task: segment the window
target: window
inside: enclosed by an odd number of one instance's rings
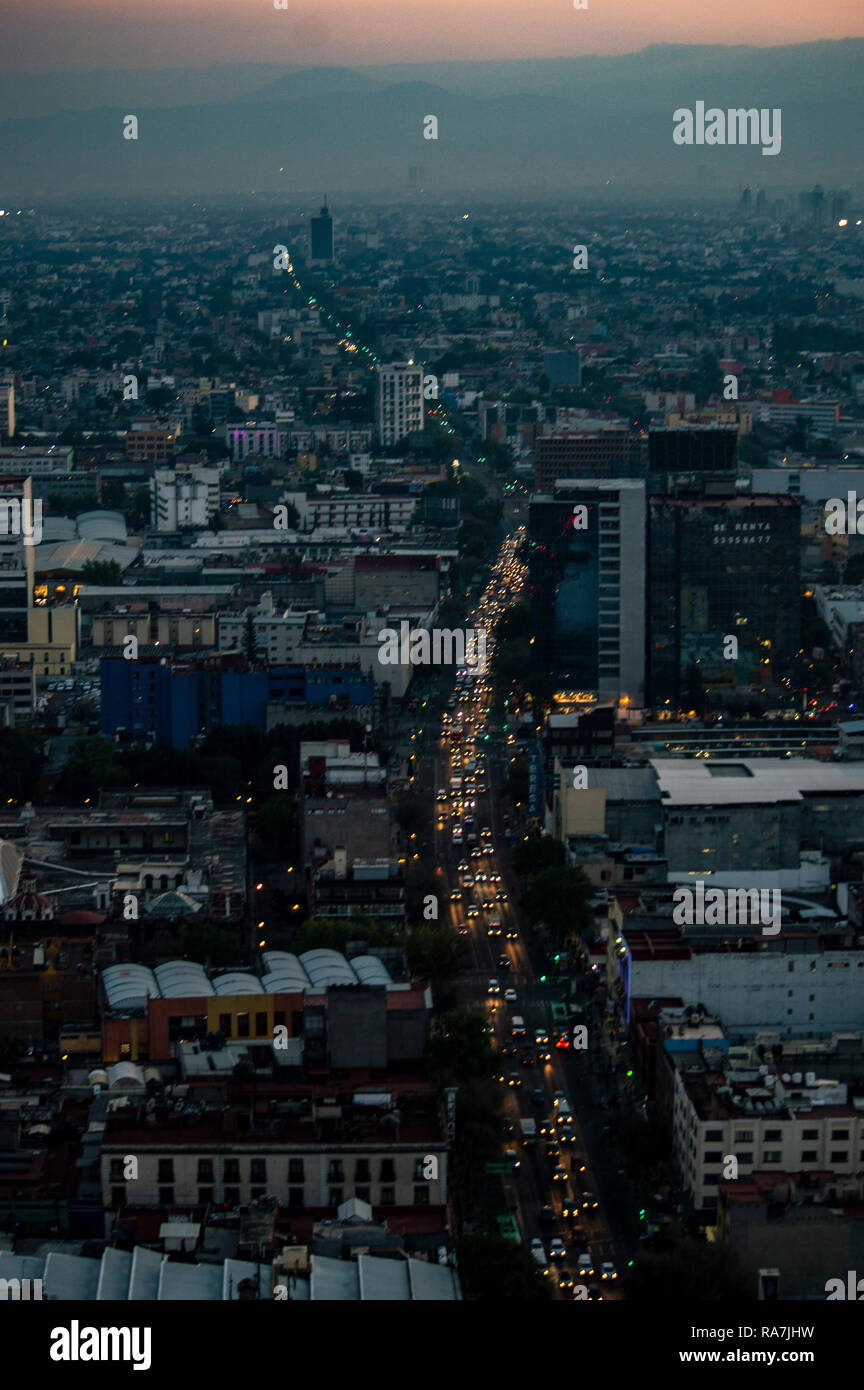
[[[745,1152],[741,1152],[738,1156],[739,1162],[743,1164],[752,1164],[753,1160],[753,1151],[747,1151]]]
[[[395,1186],[382,1186],[380,1190],[380,1206],[395,1205]]]
[[[213,1160],[209,1158],[199,1158],[197,1168],[197,1179],[199,1183],[209,1183],[214,1181],[214,1169]]]
[[[354,1194],[355,1198],[368,1202],[370,1201],[370,1194],[371,1188],[367,1185],[363,1185],[361,1186],[355,1186]]]
[[[764,1137],[766,1141],[774,1141],[782,1139],[782,1131],[778,1129],[765,1130]]]
[[[419,1182],[425,1180],[424,1168],[425,1162],[425,1158],[421,1157],[419,1158],[415,1158],[414,1163],[413,1182]]]
[[[846,1141],[849,1137],[849,1129],[832,1129],[831,1136],[832,1141],[839,1141],[837,1140]]]
[[[267,1036],[268,1031],[267,1022],[267,1016],[266,1012],[256,1012],[255,1019],[256,1037],[262,1037]]]
[[[250,1177],[250,1181],[254,1183],[267,1183],[267,1168],[265,1159],[257,1158],[253,1158],[251,1162]]]
[[[830,1162],[842,1164],[848,1163],[849,1159],[849,1152],[846,1150],[832,1150],[830,1154]]]
[[[240,1182],[240,1170],[239,1159],[233,1158],[226,1158],[224,1165],[224,1178],[226,1182]]]
[[[285,1026],[286,1018],[286,1014],[284,1010],[274,1011],[274,1026]]]
[[[395,1166],[393,1158],[388,1158],[381,1161],[380,1176],[380,1182],[386,1183],[395,1181]]]
[[[303,1207],[304,1203],[304,1191],[303,1187],[289,1187],[289,1207]]]
[[[174,1186],[165,1186],[158,1189],[159,1196],[158,1198],[160,1206],[172,1206],[174,1203]]]
[[[161,1158],[158,1162],[158,1182],[163,1183],[170,1183],[174,1181],[174,1166],[173,1159],[169,1158]]]
[[[707,1164],[717,1164],[722,1163],[723,1159],[722,1150],[713,1150],[711,1151],[706,1151],[704,1155],[704,1162]]]
[[[359,1182],[366,1183],[371,1181],[369,1158],[360,1158],[356,1161],[355,1170],[355,1183]]]
[[[752,1142],[753,1138],[753,1131],[749,1130],[736,1130],[734,1136],[734,1143],[748,1142]]]
[[[705,1131],[705,1140],[711,1142],[723,1141],[723,1129],[712,1129]]]
[[[807,1150],[802,1152],[801,1157],[801,1163],[812,1162],[816,1162],[818,1157],[817,1150]]]
[[[328,1181],[333,1182],[344,1182],[344,1171],[342,1159],[331,1159],[328,1166]]]
[[[198,1188],[198,1205],[205,1206],[212,1204],[214,1200],[214,1188],[207,1186]]]
[[[112,1209],[117,1210],[122,1207],[125,1201],[126,1193],[126,1188],[121,1186],[111,1188],[111,1203]]]
[[[236,1019],[237,1023],[237,1033],[238,1037],[250,1037],[250,1018],[248,1012],[237,1013]]]
[[[289,1183],[303,1183],[305,1180],[304,1167],[304,1162],[302,1158],[290,1158],[288,1166],[288,1179]]]
[[[232,1022],[230,1013],[221,1013],[219,1016],[219,1031],[226,1036],[231,1036],[232,1032]]]
[[[767,1150],[763,1152],[763,1163],[781,1163],[782,1151],[778,1150]]]
[[[226,1187],[224,1190],[224,1202],[226,1206],[233,1207],[240,1204],[240,1191],[239,1187]]]
[[[332,1186],[329,1190],[329,1196],[328,1205],[333,1206],[338,1206],[344,1201],[344,1188],[341,1186]]]
[[[124,1166],[122,1158],[112,1158],[110,1162],[110,1179],[112,1182],[117,1181],[123,1181],[124,1177]]]
[[[802,1139],[807,1140],[816,1140],[819,1136],[819,1131],[815,1128],[802,1130]]]
[[[422,1185],[415,1185],[413,1191],[413,1199],[414,1205],[428,1205],[430,1201],[430,1191],[427,1183]]]
[[[264,1198],[266,1194],[266,1188],[261,1186],[250,1188],[250,1200],[255,1201]]]

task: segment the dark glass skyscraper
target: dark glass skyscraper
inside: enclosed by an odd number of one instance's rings
[[[653,496],[648,502],[648,699],[655,707],[668,701],[677,708],[689,689],[688,667],[696,666],[699,686],[767,684],[781,666],[795,654],[799,645],[800,548],[800,503],[791,496],[738,494],[726,496]],[[728,636],[738,638],[738,658],[723,656]]]
[[[633,703],[641,703],[644,681],[644,570],[645,504],[644,483],[634,480],[574,480],[563,480],[549,495],[536,494],[531,504],[529,522],[529,582],[534,644],[532,651],[536,670],[553,675],[558,691],[581,692],[615,698],[626,693]]]
[[[333,221],[325,197],[325,202],[321,209],[319,216],[310,219],[310,259],[314,261],[332,261],[334,257]]]

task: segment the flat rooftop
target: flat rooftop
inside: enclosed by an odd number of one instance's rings
[[[662,801],[666,805],[701,806],[776,803],[799,801],[806,795],[858,795],[864,792],[864,763],[846,764],[830,764],[811,759],[731,758],[727,760],[651,759],[650,764],[658,779]]]

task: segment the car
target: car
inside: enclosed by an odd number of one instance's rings
[[[535,1065],[535,1057],[532,1050],[529,1047],[521,1051],[520,1057],[521,1065],[524,1067],[531,1067]]]
[[[505,931],[504,935],[507,940],[518,940],[518,931],[513,927],[508,927]]]
[[[500,995],[500,986],[497,979],[489,979],[487,989],[487,995]]]
[[[470,868],[469,864],[465,859],[459,863],[458,867],[458,871],[462,873],[468,872]]]
[[[567,1099],[566,1095],[563,1091],[557,1090],[553,1094],[553,1104],[557,1111],[562,1102],[566,1103]]]
[[[560,1150],[558,1144],[553,1141],[544,1145],[544,1153],[546,1158],[556,1164],[560,1158]]]
[[[517,994],[515,990],[511,988],[507,988],[504,995],[506,1003],[517,1003]]]
[[[587,1287],[587,1301],[602,1301],[602,1297],[603,1297],[600,1285],[595,1282],[590,1282]]]
[[[571,1162],[573,1170],[580,1174],[584,1174],[587,1170],[586,1164],[582,1155],[578,1153],[571,1154]]]
[[[501,929],[499,928],[490,927],[487,928],[487,937],[493,938],[496,937],[501,936]],[[479,909],[476,910],[479,912]]]
[[[489,875],[489,881],[495,883],[502,883],[502,878],[501,874],[497,872],[494,872]]]
[[[586,1191],[582,1193],[581,1202],[582,1210],[594,1209],[598,1208],[598,1201],[594,1193],[590,1191]]]
[[[541,1208],[539,1216],[540,1224],[544,1226],[554,1226],[556,1220],[554,1207],[547,1204]]]
[[[571,1145],[575,1143],[575,1133],[570,1126],[565,1126],[561,1129],[559,1137],[561,1143],[567,1145]]]
[[[577,1265],[577,1270],[579,1275],[583,1277],[594,1275],[594,1269],[592,1259],[588,1252],[584,1252],[578,1256]]]
[[[559,1288],[563,1291],[567,1292],[572,1291],[575,1287],[575,1280],[573,1274],[565,1268],[560,1268],[558,1275]]]
[[[569,1180],[569,1174],[567,1168],[559,1164],[555,1166],[552,1175],[552,1182],[565,1183]]]
[[[562,1205],[562,1216],[565,1220],[572,1221],[579,1217],[581,1210],[579,1203],[574,1196],[568,1183],[561,1189]]]
[[[474,885],[474,880],[470,874],[465,874],[463,878],[463,888],[468,889],[473,889]]]
[[[466,915],[470,918],[475,918],[479,916],[480,908],[475,904],[470,904],[466,909]]]
[[[515,1149],[507,1149],[505,1152],[505,1161],[509,1166],[512,1171],[516,1171],[520,1169],[521,1165],[521,1161]]]
[[[499,1053],[502,1058],[511,1057],[515,1058],[518,1053],[518,1048],[512,1044],[503,1044],[499,1050]]]
[[[488,876],[484,871],[478,871],[475,876],[474,881],[478,884],[482,883],[486,881]]]
[[[484,854],[484,850],[478,846],[475,847],[470,850],[470,858],[475,859],[482,858]]]
[[[448,798],[448,794],[445,788],[439,788],[436,794],[436,800],[439,802],[446,802]]]
[[[539,1133],[541,1137],[550,1137],[554,1135],[555,1131],[554,1119],[547,1117],[540,1121],[539,1128]]]
[[[605,1261],[601,1263],[601,1269],[600,1276],[602,1281],[617,1279],[617,1271],[615,1265],[612,1261]]]
[[[499,969],[505,970],[509,970],[511,966],[510,958],[505,954],[501,954],[498,958],[497,964]]]
[[[484,898],[481,905],[484,911],[493,911],[495,907],[494,899],[490,898]],[[501,935],[501,928],[499,923],[497,928],[493,934]]]
[[[545,1102],[545,1094],[542,1088],[535,1088],[531,1094],[531,1100],[534,1105],[543,1105]]]
[[[559,1237],[553,1237],[550,1242],[549,1251],[549,1255],[550,1259],[562,1259],[566,1257],[566,1248],[563,1240]]]
[[[489,826],[485,826],[481,828],[481,839],[487,840],[492,838],[492,831]]]
[[[522,1083],[522,1079],[518,1072],[509,1072],[507,1083],[509,1087],[519,1087]]]
[[[507,892],[503,890],[499,890],[495,896],[497,902],[501,903],[505,903],[509,902],[509,896]]]
[[[462,893],[460,889],[456,889],[450,892],[450,902],[458,902],[462,900]]]
[[[478,783],[477,789],[478,793],[483,794],[487,792],[487,786],[485,782]]]
[[[549,1274],[548,1262],[542,1240],[537,1236],[530,1241],[530,1248],[531,1254],[537,1264],[545,1275]]]

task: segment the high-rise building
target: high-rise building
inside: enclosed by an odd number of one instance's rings
[[[740,200],[740,207],[743,213],[751,211],[752,190],[748,185],[742,189]]]
[[[693,426],[686,428],[659,428],[649,430],[648,459],[648,493],[672,491],[676,479],[712,474],[720,477],[730,492],[734,489],[734,481],[737,465],[738,429]]]
[[[328,262],[334,260],[334,245],[333,220],[325,196],[325,200],[318,217],[311,217],[309,224],[309,250],[310,260],[314,262]]]
[[[15,390],[13,382],[0,380],[0,442],[4,438],[13,439],[15,432]]]
[[[564,479],[548,494],[535,494],[529,512],[529,586],[534,639],[532,654],[536,670],[553,675],[558,690],[618,699],[626,695],[633,705],[641,705],[644,690],[645,618],[645,486],[640,479]]]
[[[646,469],[647,447],[645,438],[618,430],[609,430],[590,434],[581,432],[552,434],[536,438],[535,446],[535,488],[537,492],[550,493],[559,479],[586,478],[602,479],[621,478],[644,478]]]
[[[34,504],[31,478],[27,477],[3,477],[0,481],[0,643],[28,643],[28,612],[33,603],[34,567],[34,545],[41,537],[41,515],[34,507],[41,509],[41,498]]]
[[[398,442],[412,432],[422,430],[424,425],[423,392],[423,369],[410,360],[406,363],[386,364],[377,367],[377,427],[382,445],[390,445]]]
[[[693,688],[772,683],[779,668],[793,657],[799,646],[800,549],[800,502],[789,495],[734,494],[731,490],[726,496],[668,495],[648,498],[648,701],[656,707],[668,701],[676,708],[693,695]]]

